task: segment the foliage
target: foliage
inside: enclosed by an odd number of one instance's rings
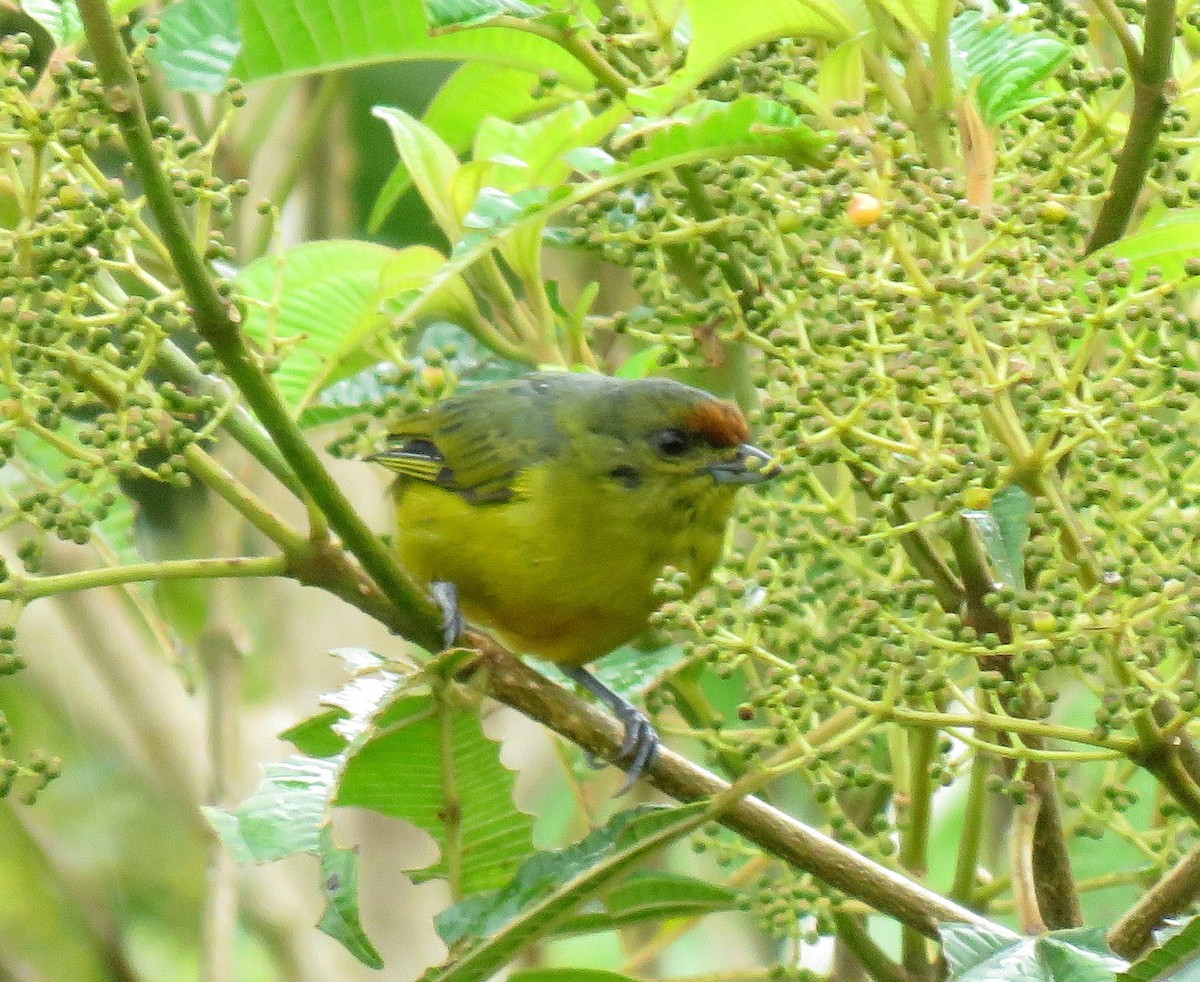
[[[134,88],[99,0],[24,7],[64,51],[44,73],[27,37],[3,39],[0,105],[0,534],[0,673],[16,676],[42,652],[18,650],[17,621],[34,602],[115,585],[154,638],[186,637],[199,654],[180,655],[179,678],[201,677],[214,724],[241,704],[219,654],[230,614],[213,590],[272,575],[320,588],[407,637],[394,658],[346,647],[348,680],[284,735],[295,748],[240,805],[217,787],[203,814],[241,862],[317,857],[324,930],[367,966],[382,965],[359,890],[371,873],[334,827],[336,809],[350,806],[407,822],[430,837],[438,857],[409,876],[445,882],[451,899],[435,923],[450,952],[428,979],[480,979],[602,931],[637,941],[610,979],[648,977],[653,956],[713,914],[748,911],[763,973],[808,978],[817,939],[836,938],[834,977],[932,978],[934,927],[950,979],[1148,979],[1195,969],[1191,926],[1140,959],[1152,927],[1196,896],[1200,802],[1195,646],[1200,639],[1200,550],[1196,542],[1200,407],[1194,106],[1198,33],[1166,0],[986,6],[929,2],[582,4],[444,0],[415,4],[182,0],[132,31]],[[456,389],[537,367],[681,378],[740,401],[786,476],[743,500],[726,558],[708,587],[685,603],[666,574],[652,639],[614,655],[608,670],[643,699],[672,744],[736,788],[720,796],[709,773],[663,761],[652,779],[686,804],[599,810],[570,750],[557,801],[574,833],[542,849],[480,710],[489,692],[594,750],[604,739],[537,691],[525,700],[460,650],[429,656],[432,616],[307,443],[316,436],[341,458],[369,453],[393,420]],[[437,241],[380,244],[319,228],[307,242],[288,239],[288,209],[302,168],[320,157],[340,89],[327,79],[315,90],[289,166],[256,217],[238,160],[259,148],[237,127],[245,80],[286,95],[297,76],[430,58],[462,61],[426,110],[375,105],[395,148],[395,170],[368,210],[373,229],[413,197],[426,209]],[[168,556],[130,532],[168,489],[198,485],[225,501],[234,535],[209,541],[178,536]],[[35,800],[62,768],[54,754],[23,750],[0,763],[0,789]],[[751,792],[773,805],[771,831],[737,837]],[[224,463],[233,446],[262,468],[253,480]],[[54,539],[87,548],[84,565],[62,566]],[[314,163],[308,205],[318,215],[328,176]],[[141,125],[142,103],[184,109]],[[0,747],[15,736],[0,714]]]

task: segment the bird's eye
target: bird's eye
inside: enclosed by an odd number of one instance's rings
[[[684,455],[690,448],[692,444],[686,433],[678,429],[669,428],[657,432],[652,435],[651,440],[656,448],[662,455],[672,457]]]

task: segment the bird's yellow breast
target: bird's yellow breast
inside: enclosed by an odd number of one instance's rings
[[[420,480],[402,480],[396,485],[397,547],[402,563],[424,584],[440,580],[455,583],[466,619],[493,631],[508,647],[564,664],[581,665],[611,650],[641,632],[656,605],[652,586],[666,564],[685,570],[694,589],[702,584],[720,556],[725,525],[733,505],[733,490],[714,486],[708,479],[656,489],[648,486],[631,492],[615,484],[580,478],[567,468],[546,465],[523,472],[516,494],[507,502],[471,503],[455,492]]]

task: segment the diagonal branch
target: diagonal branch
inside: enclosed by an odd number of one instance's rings
[[[780,859],[930,937],[936,937],[939,924],[959,921],[1003,933],[1005,929],[894,871],[863,856],[843,844],[754,797],[744,797],[715,819]],[[481,669],[486,675],[489,691],[496,699],[546,725],[596,757],[614,761],[619,757],[624,732],[619,724],[537,673],[483,636],[471,635],[469,640],[481,653]],[[728,791],[730,784],[681,756],[663,748],[646,774],[657,789],[684,803],[713,797]]]

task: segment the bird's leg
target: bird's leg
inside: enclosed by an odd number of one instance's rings
[[[617,795],[625,794],[653,762],[657,754],[660,742],[658,735],[649,719],[633,705],[608,687],[584,668],[559,666],[565,675],[585,688],[609,707],[625,728],[624,738],[618,759],[628,762],[626,782]]]
[[[459,603],[457,586],[451,581],[433,581],[430,585],[430,592],[442,615],[442,627],[444,643],[447,649],[455,647],[465,629],[465,623]]]

